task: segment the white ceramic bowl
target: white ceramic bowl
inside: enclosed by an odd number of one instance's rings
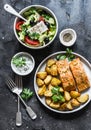
[[[55,21],[56,25],[56,32],[54,36],[51,41],[50,41],[46,44],[42,46],[36,47],[30,46],[26,44],[20,40],[17,34],[16,28],[16,24],[19,20],[20,19],[16,17],[14,23],[14,32],[17,39],[21,44],[28,48],[33,49],[40,49],[44,48],[48,46],[52,43],[56,36],[58,31],[58,23],[57,19],[55,15],[51,10],[44,6],[40,5],[33,5],[26,7],[19,12],[20,15],[21,13],[21,15],[25,12],[29,10],[30,8],[34,7],[38,9],[41,9],[45,11],[53,17]]]
[[[33,57],[33,56],[26,52],[20,52],[16,54],[12,57],[11,62],[11,67],[14,72],[19,75],[24,76],[30,74],[33,70],[35,65],[35,61]],[[19,66],[21,61],[22,63],[23,61],[22,66]],[[19,58],[22,58],[20,61]],[[18,59],[18,61],[15,60]]]
[[[62,30],[59,35],[59,38],[62,45],[69,47],[73,45],[75,44],[73,43],[75,43],[77,38],[77,34],[76,34],[75,30],[71,29],[72,28],[69,28]]]

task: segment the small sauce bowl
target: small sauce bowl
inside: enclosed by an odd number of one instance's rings
[[[77,34],[76,34],[75,30],[74,30],[70,28],[66,29],[65,29],[60,32],[59,37],[61,44],[63,44],[65,46],[69,47],[73,45],[74,45],[75,42],[77,38]]]
[[[19,75],[24,76],[28,75],[29,74],[33,71],[35,65],[35,61],[33,57],[33,56],[26,52],[20,52],[16,54],[12,57],[11,62],[11,67],[14,72]]]

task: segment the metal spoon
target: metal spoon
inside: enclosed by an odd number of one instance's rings
[[[4,7],[5,10],[10,13],[20,18],[25,21],[28,21],[23,17],[17,12],[16,11],[13,7],[8,4],[5,4]]]

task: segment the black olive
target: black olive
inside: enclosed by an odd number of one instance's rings
[[[39,10],[39,14],[42,15],[46,14],[48,13],[44,10]]]
[[[48,13],[44,10],[42,10],[42,14],[46,14]]]
[[[35,23],[33,19],[32,21],[31,19],[30,24],[32,26],[36,25],[36,21]]]
[[[45,25],[49,28],[50,28],[50,23],[46,22],[45,21]]]
[[[46,45],[49,41],[49,38],[47,36],[44,40],[44,41]]]
[[[26,30],[25,32],[25,36],[28,36],[28,32]]]

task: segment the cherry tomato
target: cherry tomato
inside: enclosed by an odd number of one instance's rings
[[[43,16],[40,16],[39,21],[43,21],[44,23],[45,20]]]
[[[20,21],[16,23],[16,30],[21,31],[21,26],[24,22],[25,21]]]
[[[39,43],[40,42],[36,40],[32,40],[27,36],[25,36],[25,42],[31,45],[38,45]]]

